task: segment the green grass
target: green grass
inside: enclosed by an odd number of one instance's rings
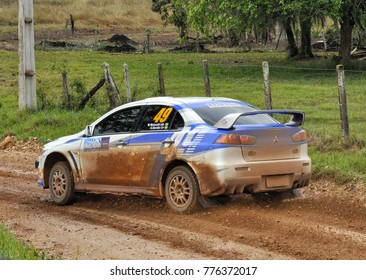
[[[43,260],[48,259],[45,254],[37,250],[32,246],[28,244],[25,244],[18,240],[16,238],[10,231],[0,224],[0,257],[7,259],[16,260]]]
[[[20,138],[36,137],[41,141],[46,142],[61,136],[77,132],[108,110],[108,101],[104,88],[98,92],[85,110],[81,112],[60,109],[62,102],[62,71],[67,70],[75,104],[89,90],[97,83],[103,74],[102,63],[107,62],[122,94],[124,95],[123,63],[127,63],[130,71],[131,88],[138,99],[156,95],[158,91],[157,64],[162,62],[167,96],[203,96],[204,92],[202,59],[208,60],[212,95],[230,97],[246,101],[260,108],[264,108],[263,77],[261,65],[263,61],[269,61],[273,105],[274,109],[297,109],[305,111],[307,117],[303,127],[308,133],[310,140],[310,154],[312,158],[314,176],[332,176],[339,180],[362,180],[366,182],[365,167],[366,116],[363,111],[366,71],[365,63],[353,63],[352,68],[359,71],[349,71],[346,66],[346,83],[351,141],[347,145],[342,142],[339,114],[337,76],[335,71],[336,63],[326,56],[320,58],[307,60],[287,60],[284,53],[226,53],[192,54],[155,53],[150,55],[142,54],[112,54],[88,51],[76,51],[72,52],[36,51],[37,88],[40,107],[47,108],[39,111],[18,111],[17,83],[18,59],[17,53],[0,51],[0,80],[2,87],[0,93],[0,134],[10,130]]]

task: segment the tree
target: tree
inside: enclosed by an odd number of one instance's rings
[[[237,45],[241,37],[248,31],[252,30],[255,25],[260,26],[265,26],[267,21],[266,13],[261,13],[261,2],[266,0],[226,0],[222,1],[210,0],[190,0],[188,6],[188,14],[189,22],[192,26],[200,31],[200,32],[210,36],[219,31],[224,34],[229,41],[231,45]],[[259,19],[260,15],[264,16],[262,23]]]
[[[187,13],[184,4],[184,2],[175,0],[152,0],[152,11],[157,12],[161,15],[161,19],[166,22],[165,24],[171,23],[178,27],[179,31],[179,35],[182,40],[186,38],[188,26],[187,21]]]
[[[299,17],[301,33],[301,46],[299,54],[304,57],[314,57],[314,54],[312,53],[311,40],[311,35],[312,21],[310,12],[308,9],[304,9],[300,11]]]
[[[288,53],[289,57],[294,57],[298,55],[299,53],[299,51],[296,42],[292,27],[293,18],[287,17],[282,20],[282,21],[286,34],[286,36],[288,41],[288,45],[287,50],[288,48]]]
[[[365,14],[366,6],[366,0],[224,0],[220,1],[214,0],[153,0],[153,10],[159,12],[164,20],[171,22],[180,28],[180,35],[182,39],[185,35],[189,26],[210,37],[220,31],[229,40],[231,45],[238,44],[240,39],[245,35],[250,34],[254,31],[256,35],[258,30],[262,31],[268,39],[268,31],[275,20],[282,23],[287,36],[288,44],[289,56],[292,57],[299,55],[305,57],[313,57],[311,44],[312,32],[312,25],[314,20],[328,17],[338,20],[341,26],[340,31],[340,47],[339,56],[344,60],[351,58],[352,38],[352,31],[357,24],[363,31],[362,19]],[[301,44],[299,49],[297,46],[293,30],[293,26],[299,22],[301,33]]]
[[[277,14],[281,17],[287,18],[284,26],[286,30],[289,46],[289,56],[296,56],[297,54],[304,57],[312,57],[314,56],[312,52],[311,44],[312,32],[311,34],[313,19],[321,19],[328,15],[332,14],[334,10],[335,2],[340,0],[277,0]],[[290,28],[291,26],[289,20],[296,18],[299,20],[301,33],[301,44],[299,52],[297,53],[296,49],[296,45],[292,37]]]
[[[339,55],[342,60],[347,63],[351,59],[352,41],[352,36],[353,30],[356,24],[362,25],[361,20],[362,16],[365,12],[366,8],[366,0],[341,0],[338,17],[340,22],[341,27],[340,34],[340,46]]]
[[[282,22],[285,29],[288,40],[290,58],[299,54],[306,57],[313,57],[311,46],[311,36],[312,20],[314,16],[319,16],[328,12],[328,8],[333,0],[226,0],[222,1],[208,0],[190,0],[188,7],[189,22],[195,27],[207,34],[207,31],[214,32],[220,28],[226,30],[226,33],[235,38],[232,34],[237,36],[249,30],[262,30],[265,35],[264,42],[268,37],[268,31],[273,23],[277,20]],[[292,28],[292,23],[294,23],[295,19],[299,19],[301,31],[301,45],[300,52],[297,47]]]

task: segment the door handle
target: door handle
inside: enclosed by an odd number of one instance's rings
[[[175,143],[175,141],[170,138],[165,139],[162,143],[162,144],[166,144],[170,145]]]
[[[119,145],[123,146],[127,146],[128,144],[128,143],[121,139],[120,141],[119,139],[117,146],[121,146]]]

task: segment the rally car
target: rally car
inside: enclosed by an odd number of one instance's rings
[[[279,193],[307,186],[311,176],[311,160],[308,155],[306,133],[300,126],[304,120],[303,111],[287,110],[260,110],[247,103],[233,99],[193,97],[188,98],[156,97],[133,102],[117,107],[104,115],[87,127],[84,131],[58,139],[45,145],[42,153],[36,162],[39,176],[38,185],[43,188],[50,189],[50,196],[57,205],[64,205],[73,201],[75,192],[111,193],[129,195],[143,195],[165,198],[168,205],[176,212],[187,213],[199,208],[208,199],[215,196],[226,196],[245,193],[254,194],[264,194]]]

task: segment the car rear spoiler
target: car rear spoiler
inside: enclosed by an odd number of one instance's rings
[[[242,113],[237,113],[229,114],[224,117],[215,124],[214,127],[220,129],[232,129],[237,120],[241,117],[246,116],[251,116],[261,114],[266,114],[270,115],[277,114],[281,114],[292,115],[292,116],[291,120],[287,123],[284,125],[289,126],[299,126],[303,124],[305,118],[305,114],[303,111],[291,110],[256,110],[258,111],[253,111]]]

